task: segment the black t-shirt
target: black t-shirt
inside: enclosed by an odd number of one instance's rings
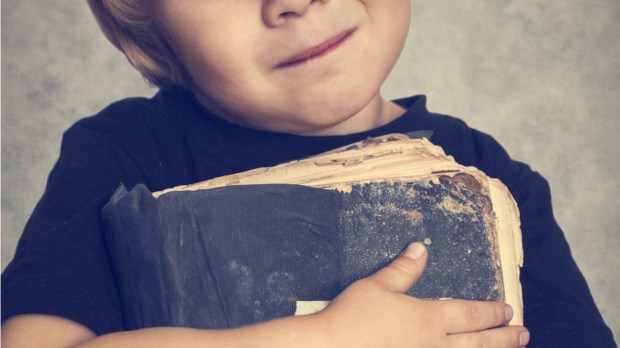
[[[521,276],[524,297],[525,323],[531,333],[531,347],[614,347],[613,338],[598,311],[584,279],[572,258],[569,247],[553,216],[548,183],[525,164],[511,160],[504,150],[492,137],[470,128],[459,119],[427,112],[425,96],[418,96],[397,101],[409,110],[402,116],[388,124],[370,131],[342,136],[300,136],[255,130],[233,124],[211,114],[199,105],[191,93],[183,90],[166,90],[151,99],[137,98],[124,100],[113,104],[95,116],[79,121],[64,134],[60,157],[50,174],[45,192],[25,228],[14,258],[2,275],[2,318],[25,313],[38,313],[62,316],[83,324],[99,335],[125,329],[116,281],[102,235],[101,209],[121,183],[129,188],[141,183],[154,191],[314,155],[373,136],[422,130],[433,131],[431,142],[442,147],[461,164],[475,166],[491,177],[499,178],[510,190],[520,207],[525,261]]]

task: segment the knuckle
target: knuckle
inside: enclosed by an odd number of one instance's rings
[[[415,271],[412,267],[402,260],[395,260],[391,265],[391,269],[400,276],[411,278],[415,277],[416,272]]]
[[[358,280],[349,285],[347,288],[351,290],[351,292],[370,293],[376,291],[380,289],[384,289],[389,286],[389,282],[388,282],[382,277],[367,277]]]
[[[517,333],[512,330],[502,330],[501,341],[502,347],[519,347],[519,338],[518,333]],[[510,332],[505,332],[507,331],[512,331]]]
[[[519,347],[521,346],[520,341],[520,333],[515,331],[514,334],[510,335],[508,339],[509,348],[510,347]]]
[[[486,335],[482,335],[479,339],[476,346],[479,348],[490,348],[497,347],[497,345],[493,343],[490,337]]]
[[[355,291],[364,291],[369,287],[380,285],[376,279],[366,277],[368,278],[363,278],[356,281],[352,283],[348,286],[348,289]]]
[[[478,306],[469,306],[467,312],[467,318],[474,326],[478,328],[482,326],[484,322],[484,316],[481,310]]]

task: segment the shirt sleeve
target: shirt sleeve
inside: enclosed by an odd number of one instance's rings
[[[490,176],[498,178],[508,186],[516,201],[520,210],[524,252],[524,265],[521,272],[521,281],[523,290],[525,326],[531,331],[531,341],[528,347],[616,347],[611,331],[606,325],[596,306],[586,282],[571,254],[570,248],[564,235],[553,215],[550,189],[546,180],[538,173],[531,170],[529,166],[512,160],[501,146],[490,136],[474,131],[473,139],[478,155],[477,165]]]
[[[140,170],[128,155],[103,135],[87,127],[76,125],[67,131],[63,137],[60,156],[51,173],[43,196],[37,205],[25,228],[17,248],[15,257],[2,274],[2,319],[19,314],[34,313],[61,316],[83,324],[99,335],[124,329],[123,318],[116,284],[102,234],[101,209],[118,186],[124,184],[130,187],[143,178]]]

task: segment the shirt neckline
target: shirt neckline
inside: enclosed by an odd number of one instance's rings
[[[191,108],[203,119],[225,132],[235,134],[239,134],[240,137],[280,139],[294,142],[299,141],[303,142],[319,140],[329,142],[338,142],[349,139],[356,139],[370,137],[392,133],[401,133],[405,127],[409,131],[415,131],[416,119],[420,116],[428,113],[425,95],[418,95],[394,100],[395,103],[407,110],[403,114],[391,121],[381,126],[365,131],[341,135],[300,135],[256,129],[236,124],[220,117],[211,112],[199,103],[190,90],[182,89],[169,89],[159,91],[155,97],[164,100],[178,100],[182,105],[173,105],[173,111],[179,110],[179,106],[184,109]]]

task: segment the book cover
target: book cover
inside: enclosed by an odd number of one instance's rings
[[[154,193],[140,185],[129,191],[121,187],[104,208],[105,235],[119,284],[125,317],[130,329],[158,326],[178,326],[213,329],[235,327],[306,312],[307,308],[327,303],[353,282],[385,266],[411,242],[420,241],[427,245],[429,257],[425,273],[408,294],[416,297],[438,299],[451,298],[507,301],[515,310],[514,324],[522,323],[522,306],[519,277],[522,255],[517,207],[504,185],[472,167],[463,167],[425,139],[411,139],[402,135],[391,135],[364,141],[317,156],[272,167],[259,169]]]

